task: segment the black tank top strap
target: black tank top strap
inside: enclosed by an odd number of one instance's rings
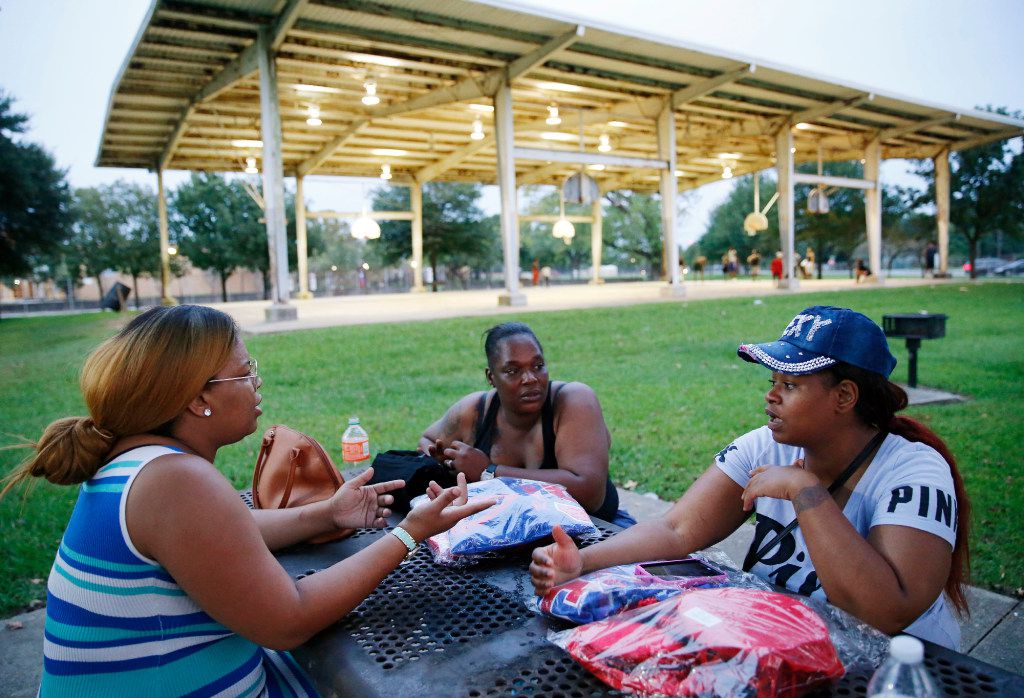
[[[481,396],[478,403],[475,436],[473,447],[480,450],[489,456],[493,442],[493,434],[500,402],[496,390],[489,406],[485,407],[489,392],[484,392]]]
[[[558,465],[555,450],[554,413],[554,402],[564,383],[554,386],[550,386],[542,411],[542,429],[544,453],[541,469],[557,469]]]

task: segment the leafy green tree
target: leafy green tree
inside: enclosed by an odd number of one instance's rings
[[[767,229],[750,237],[743,228],[744,218],[753,211],[754,176],[744,176],[736,179],[734,187],[725,201],[712,212],[707,230],[699,241],[686,250],[685,256],[691,264],[697,256],[706,256],[711,264],[721,258],[730,247],[735,248],[742,260],[753,250],[758,250],[766,264],[780,247],[777,217],[773,210],[766,214],[769,224]],[[762,174],[759,186],[760,208],[764,208],[776,191],[776,181]]]
[[[112,255],[112,267],[131,276],[136,308],[139,308],[138,279],[142,275],[159,276],[161,271],[159,229],[156,193],[146,186],[118,181],[108,187],[101,188],[102,195],[117,233],[117,243]]]
[[[967,254],[971,267],[971,279],[976,277],[975,264],[981,244],[987,239],[1000,235],[1016,241],[1024,237],[1024,153],[1014,151],[1009,141],[1000,141],[961,151],[956,151],[950,154],[950,216],[951,232],[962,237],[967,244]],[[935,202],[934,164],[928,160],[917,173],[930,180],[928,199]],[[1000,113],[1007,113],[1005,109],[991,110]]]
[[[431,182],[423,185],[423,254],[433,273],[432,290],[437,291],[438,269],[441,264],[478,266],[486,264],[494,247],[488,227],[483,224],[484,216],[477,203],[481,195],[481,185],[449,182]],[[368,244],[379,249],[385,264],[396,264],[412,255],[411,226],[408,221],[382,221],[380,239]],[[406,187],[382,186],[372,192],[372,205],[374,210],[393,210],[406,211],[410,209],[410,190]]]
[[[121,240],[116,218],[109,204],[108,190],[104,186],[75,189],[73,204],[73,222],[70,234],[61,245],[61,255],[75,279],[94,277],[101,299],[104,293],[101,273],[115,266],[115,258]]]
[[[663,258],[663,241],[660,197],[651,194],[623,190],[606,192],[604,199],[608,204],[604,209],[602,228],[603,245],[609,262],[616,260],[624,261],[630,257],[642,258],[653,279],[658,272],[664,279]]]
[[[221,280],[222,301],[228,301],[227,279],[238,267],[263,270],[265,293],[268,288],[269,259],[265,225],[261,222],[262,210],[247,192],[239,180],[228,180],[221,175],[206,173],[193,173],[190,179],[173,192],[171,199],[170,219],[181,253],[188,257],[194,266],[216,272]]]
[[[24,133],[28,122],[27,116],[12,112],[13,98],[0,90],[0,276],[16,276],[31,272],[34,259],[57,249],[61,240],[69,233],[71,198],[64,171],[58,169],[52,156],[39,145],[16,141],[13,135]]]
[[[519,261],[521,269],[530,269],[535,258],[541,266],[550,266],[555,268],[577,270],[581,267],[590,263],[592,226],[586,223],[574,223],[575,234],[568,245],[563,240],[552,236],[552,223],[528,222],[520,226],[520,250]],[[527,190],[526,195],[525,210],[531,214],[559,214],[559,194],[548,187],[534,187]],[[565,211],[567,215],[591,215],[590,206],[566,204]]]

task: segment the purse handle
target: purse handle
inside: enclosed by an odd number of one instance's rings
[[[255,506],[260,509],[269,508],[261,502],[258,484],[261,479],[262,472],[267,459],[267,455],[273,444],[277,429],[270,429],[264,435],[254,471],[253,486],[253,498]],[[299,448],[292,448],[290,452],[288,473],[284,491],[280,504],[272,508],[287,508],[293,486],[296,467],[295,462],[299,455]]]
[[[881,429],[868,443],[850,464],[828,488],[828,494],[833,495],[852,476],[874,450],[879,447],[888,435],[888,431]],[[798,518],[795,519],[759,550],[755,554],[753,559],[743,571],[748,571],[765,557],[769,551],[775,547],[782,539],[798,527],[799,523]]]

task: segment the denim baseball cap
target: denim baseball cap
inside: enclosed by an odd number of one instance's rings
[[[840,361],[889,377],[896,364],[896,359],[890,351],[883,331],[877,324],[863,314],[848,309],[829,306],[814,306],[801,311],[787,326],[778,341],[760,344],[743,344],[738,347],[737,354],[746,361],[761,364],[780,373],[799,375],[814,373]]]

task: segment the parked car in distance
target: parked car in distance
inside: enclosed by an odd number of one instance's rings
[[[993,270],[993,274],[1001,276],[1018,275],[1024,274],[1024,257],[1005,264]]]
[[[982,276],[992,273],[998,268],[1007,264],[1006,260],[1001,259],[997,257],[982,257],[975,260],[976,276]],[[971,264],[969,260],[963,266],[963,271],[969,274],[971,271]]]

